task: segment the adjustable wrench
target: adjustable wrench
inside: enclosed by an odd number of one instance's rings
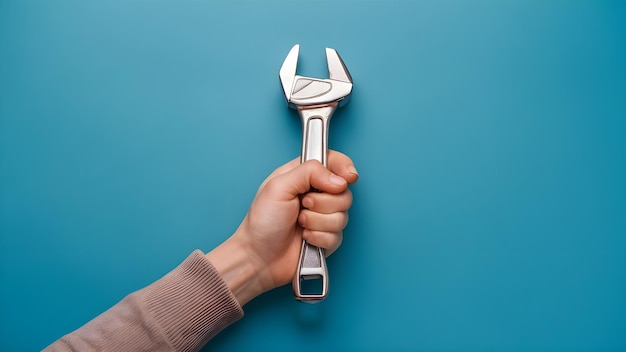
[[[296,71],[300,45],[296,44],[289,52],[281,67],[279,74],[284,93],[289,107],[297,110],[302,120],[303,132],[301,163],[313,159],[317,160],[327,167],[328,142],[328,131],[330,119],[337,107],[343,106],[348,102],[352,89],[352,78],[342,59],[334,49],[326,48],[326,52],[329,75],[329,79],[321,79],[305,77],[296,75]],[[296,274],[293,280],[294,295],[297,300],[309,303],[315,303],[325,299],[328,292],[328,273],[323,249],[314,246],[303,241]],[[303,293],[303,280],[321,280],[321,292]]]

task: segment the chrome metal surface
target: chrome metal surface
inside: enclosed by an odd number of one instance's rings
[[[347,103],[352,90],[352,78],[342,59],[334,49],[326,48],[326,54],[330,79],[323,79],[304,77],[296,74],[299,51],[299,47],[297,43],[289,52],[281,67],[279,75],[285,96],[289,106],[298,110],[303,125],[303,136],[301,162],[303,163],[309,160],[317,160],[327,167],[328,143],[328,132],[330,119],[336,108]],[[318,302],[326,298],[329,284],[327,268],[323,249],[311,245],[303,240],[297,271],[293,281],[294,294],[296,299],[308,303]],[[315,292],[304,292],[303,283],[311,280],[321,280],[321,284]]]

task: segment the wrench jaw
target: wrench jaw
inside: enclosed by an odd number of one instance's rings
[[[326,48],[327,64],[328,65],[329,77],[332,80],[339,81],[352,84],[352,78],[345,64],[337,52],[337,51],[331,48]]]
[[[295,105],[291,103],[291,97],[294,83],[296,76],[296,72],[299,53],[299,44],[295,44],[289,52],[283,63],[279,72],[279,75],[285,97],[288,103],[291,108],[295,108]]]
[[[337,51],[331,48],[326,48],[327,62],[330,80],[334,82],[335,86],[336,101],[338,101],[338,107],[343,107],[348,103],[352,90],[353,81],[350,73]]]

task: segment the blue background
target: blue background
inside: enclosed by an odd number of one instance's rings
[[[259,184],[271,170],[300,153],[300,124],[295,112],[286,108],[278,79],[278,70],[292,44],[301,43],[300,74],[325,77],[324,46],[337,48],[356,81],[351,103],[334,116],[329,145],[352,156],[361,174],[343,246],[330,260],[331,292],[326,302],[312,306],[295,303],[289,286],[268,293],[245,307],[247,316],[210,342],[210,350],[443,350],[626,350],[626,1],[617,1],[163,1],[0,1],[0,351],[37,351],[173,268],[197,247],[207,252],[230,235],[239,224]]]

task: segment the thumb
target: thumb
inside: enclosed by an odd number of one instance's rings
[[[344,191],[347,187],[347,181],[343,178],[333,173],[316,160],[310,160],[300,165],[286,173],[276,176],[269,181],[267,186],[274,191],[271,191],[282,200],[290,200],[310,191],[311,187],[324,192],[336,194]]]

